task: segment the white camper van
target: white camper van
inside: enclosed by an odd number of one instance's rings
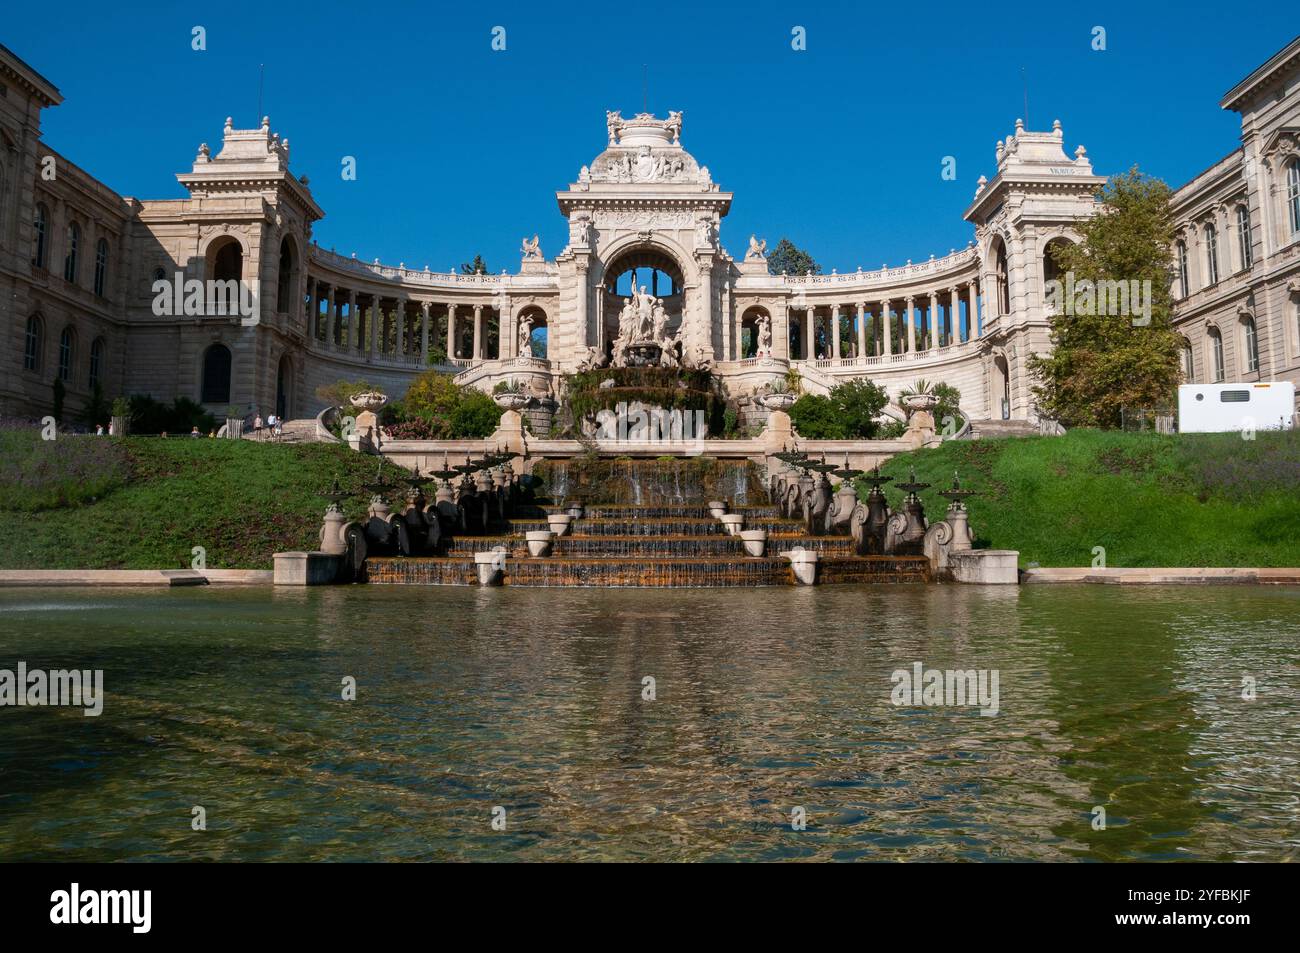
[[[1234,431],[1291,429],[1295,424],[1295,385],[1290,382],[1261,382],[1255,383],[1188,384],[1179,386],[1178,428],[1180,433],[1230,432]]]

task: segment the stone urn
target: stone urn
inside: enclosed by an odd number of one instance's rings
[[[485,586],[498,585],[502,583],[507,555],[505,547],[494,547],[491,551],[474,553],[474,560],[479,583]]]
[[[798,584],[803,585],[814,585],[816,581],[816,571],[818,559],[818,552],[799,547],[781,554],[790,561],[793,573]]]
[[[728,535],[734,536],[739,534],[743,526],[745,518],[743,514],[723,514],[720,519]]]
[[[379,424],[378,412],[388,403],[388,397],[379,391],[370,391],[350,396],[349,401],[357,411],[354,432],[362,437],[371,438],[378,434]]]
[[[573,520],[578,520],[583,518],[585,512],[584,505],[580,502],[576,501],[568,504],[565,508],[565,513]]]
[[[547,519],[551,530],[557,537],[566,536],[569,534],[573,517],[566,513],[562,514],[554,513],[548,515]]]
[[[517,411],[527,406],[530,401],[528,395],[518,391],[506,391],[492,395],[492,399],[500,409],[511,411]]]
[[[554,540],[556,534],[549,530],[526,531],[525,535],[528,551],[532,557],[546,557],[551,555]]]
[[[765,552],[766,543],[768,534],[766,530],[746,530],[740,531],[739,535],[742,541],[746,554],[753,557],[762,557]]]
[[[903,404],[910,414],[919,411],[930,411],[938,404],[938,399],[934,394],[927,393],[909,395],[903,399]]]
[[[711,516],[716,519],[721,519],[727,512],[727,503],[724,501],[709,501],[707,505]]]
[[[762,396],[759,401],[764,408],[770,411],[778,411],[785,412],[795,403],[797,398],[794,394],[786,393],[769,393]]]

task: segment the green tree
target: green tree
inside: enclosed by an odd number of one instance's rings
[[[1074,301],[1065,301],[1051,320],[1052,353],[1030,356],[1027,366],[1037,381],[1033,391],[1045,413],[1073,426],[1119,427],[1122,409],[1168,405],[1180,380],[1180,337],[1171,327],[1171,295],[1173,230],[1168,185],[1133,168],[1111,179],[1099,193],[1101,204],[1096,215],[1076,226],[1081,243],[1053,245],[1051,253],[1068,291],[1070,277],[1076,290]],[[1101,288],[1100,282],[1136,282],[1149,303],[1149,323],[1146,311],[1121,314],[1113,307],[1098,306],[1102,295],[1087,292]]]
[[[481,255],[476,254],[472,262],[462,263],[460,267],[461,273],[465,275],[480,274],[487,274],[488,270],[487,266]]]
[[[865,379],[854,379],[834,386],[827,396],[804,394],[791,406],[789,414],[800,435],[809,439],[873,439],[880,428],[875,418],[888,402],[888,393],[877,384]]]
[[[775,275],[787,274],[804,275],[811,271],[812,274],[821,274],[821,266],[805,251],[797,247],[787,238],[783,237],[772,252],[768,256],[767,260],[769,273]]]

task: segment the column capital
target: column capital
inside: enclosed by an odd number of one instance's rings
[[[913,305],[915,300],[915,296],[911,295],[907,295],[905,299],[906,304],[910,309]]]

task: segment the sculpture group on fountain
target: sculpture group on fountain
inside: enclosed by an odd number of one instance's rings
[[[768,492],[785,518],[802,520],[809,535],[849,535],[854,541],[854,552],[860,556],[927,556],[939,577],[947,570],[949,554],[974,548],[964,500],[975,492],[962,488],[955,472],[952,488],[938,494],[951,501],[943,521],[929,523],[919,493],[931,485],[917,482],[914,470],[908,482],[894,485],[906,494],[900,507],[892,513],[882,488],[894,478],[880,475],[878,466],[865,476],[871,487],[865,500],[859,501],[854,481],[865,472],[849,467],[846,454],[843,466],[812,459],[801,451],[786,451],[774,454],[786,467],[771,474]],[[832,487],[827,473],[840,477],[838,487]]]
[[[444,454],[443,469],[424,477],[418,470],[393,482],[384,476],[382,457],[375,482],[363,487],[372,497],[364,520],[347,522],[338,504],[350,495],[339,488],[337,479],[330,491],[321,495],[330,501],[319,536],[321,553],[344,556],[342,572],[352,579],[360,572],[368,555],[443,556],[456,536],[482,536],[507,527],[512,516],[530,502],[531,494],[508,464],[517,454],[493,451],[474,461],[467,455],[463,464],[451,465]],[[385,498],[405,485],[404,504],[396,513]],[[437,478],[439,484],[432,502],[425,496],[423,487]]]

